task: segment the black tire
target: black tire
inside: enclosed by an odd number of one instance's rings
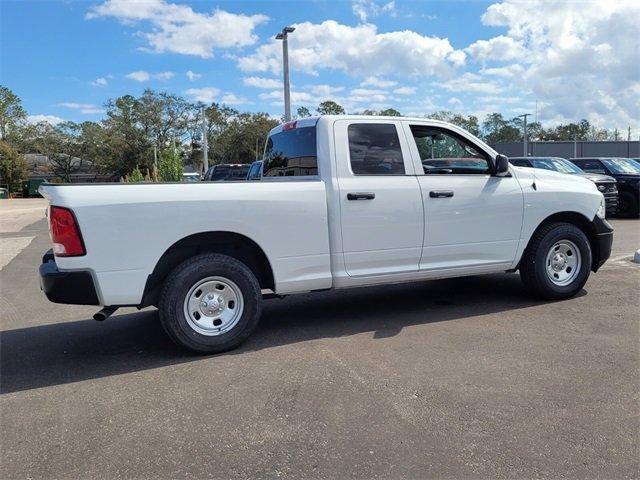
[[[625,218],[633,218],[638,217],[640,207],[639,202],[639,198],[631,192],[627,191],[625,192],[620,192],[618,200],[619,200],[618,207],[618,215]]]
[[[519,268],[522,281],[528,289],[532,291],[536,296],[549,300],[556,300],[570,298],[579,292],[585,284],[589,276],[592,263],[592,254],[589,242],[584,232],[574,225],[567,223],[551,223],[540,228],[533,236],[523,255]],[[567,240],[573,243],[580,251],[581,264],[578,272],[568,285],[557,285],[551,281],[547,272],[547,255],[554,245],[563,240]]]
[[[168,336],[178,345],[200,354],[221,353],[235,348],[245,341],[254,330],[259,322],[262,306],[262,296],[259,284],[254,274],[246,265],[231,257],[220,254],[207,253],[195,256],[178,265],[166,278],[160,295],[159,310],[161,323]],[[209,277],[221,277],[232,281],[238,288],[242,295],[243,309],[240,318],[230,330],[215,336],[210,336],[197,332],[189,323],[185,314],[185,299],[195,284]]]

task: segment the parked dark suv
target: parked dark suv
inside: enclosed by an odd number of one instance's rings
[[[586,172],[566,159],[557,157],[510,157],[509,160],[513,165],[523,167],[533,167],[541,169],[556,171],[562,173],[581,176],[590,180],[595,183],[599,191],[604,194],[606,205],[606,212],[607,216],[613,215],[617,212],[618,202],[618,192],[616,184],[616,179],[610,176],[597,173]]]
[[[585,157],[569,159],[576,165],[584,170],[585,172],[609,175],[617,179],[618,197],[618,215],[625,217],[638,217],[640,210],[640,169],[634,161],[626,158],[612,157]]]
[[[203,181],[233,181],[246,180],[249,169],[249,164],[218,164],[210,167],[204,175]]]

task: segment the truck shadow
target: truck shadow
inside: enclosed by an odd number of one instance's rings
[[[259,327],[245,344],[238,349],[216,358],[323,338],[341,337],[370,332],[378,339],[396,335],[406,326],[465,319],[477,316],[515,310],[540,304],[527,294],[516,275],[506,274],[345,290],[293,296],[282,300],[266,301],[262,320]],[[114,316],[102,324],[90,319],[4,331],[0,335],[0,393],[8,393],[151,369],[180,363],[201,361],[209,357],[194,356],[175,346],[165,334],[159,322],[157,310]]]

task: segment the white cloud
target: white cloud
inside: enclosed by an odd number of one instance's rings
[[[464,57],[464,52],[455,50],[448,39],[425,36],[409,30],[384,33],[378,33],[376,25],[366,24],[353,27],[329,20],[319,24],[307,22],[292,25],[297,29],[289,41],[290,62],[292,70],[309,74],[317,75],[320,70],[339,70],[352,75],[391,75],[420,77],[425,76],[450,74]],[[243,72],[271,72],[277,75],[281,69],[281,42],[271,39],[268,43],[261,45],[252,54],[238,58],[238,66]]]
[[[488,60],[509,61],[522,57],[525,51],[523,45],[519,42],[510,37],[500,35],[488,40],[479,40],[470,45],[466,50],[471,55],[479,61],[484,62]]]
[[[194,72],[190,70],[189,69],[186,73],[187,78],[191,81],[194,81],[202,77],[202,75]]]
[[[84,114],[96,114],[105,112],[102,108],[93,104],[84,103],[68,102],[63,102],[56,105],[60,107],[76,110]]]
[[[416,93],[416,88],[414,87],[410,87],[404,86],[406,87],[400,87],[396,89],[393,90],[393,93],[400,95],[412,95]]]
[[[463,102],[458,98],[456,97],[452,97],[448,100],[448,104],[454,109],[457,110],[461,110],[464,106]]]
[[[439,88],[455,92],[493,93],[499,93],[503,88],[497,83],[493,81],[484,81],[481,76],[470,72],[467,72],[463,74],[445,82],[434,82],[433,86]]]
[[[558,0],[529,0],[525,2],[508,0],[490,5],[482,17],[482,22],[488,26],[506,29],[506,36],[524,47],[520,72],[514,72],[512,84],[540,102],[539,116],[540,120],[573,121],[585,118],[601,126],[624,128],[629,124],[636,129],[639,123],[640,101],[640,76],[638,70],[640,27],[640,3],[636,0],[569,2]],[[484,74],[498,73],[494,70],[485,69]]]
[[[174,72],[169,71],[154,73],[150,73],[146,71],[142,70],[138,70],[125,75],[125,78],[131,79],[140,82],[144,82],[148,81],[152,79],[159,80],[169,80],[175,76]]]
[[[126,78],[134,80],[140,82],[144,82],[150,80],[151,76],[148,72],[141,70],[137,71],[135,71],[125,75]]]
[[[38,114],[36,115],[29,115],[26,120],[31,124],[36,124],[41,122],[45,122],[55,126],[56,125],[65,121],[65,120],[57,116],[53,115]]]
[[[308,92],[300,91],[291,91],[291,103],[296,105],[307,104],[313,104],[317,102],[317,97],[312,94]],[[259,98],[263,100],[273,100],[272,105],[283,106],[284,92],[280,90],[275,90],[270,92],[266,92],[259,94]]]
[[[210,103],[215,102],[217,97],[220,93],[220,89],[213,87],[206,87],[204,88],[190,88],[185,91],[186,94],[190,96],[194,100],[199,102]]]
[[[387,90],[375,89],[359,88],[355,88],[350,91],[349,102],[354,103],[363,103],[370,104],[378,102],[385,102],[390,99]]]
[[[334,96],[340,92],[344,90],[344,87],[336,87],[324,84],[320,84],[316,85],[310,85],[306,87],[312,94],[322,99],[323,100]]]
[[[91,82],[91,83],[93,86],[97,86],[101,87],[109,85],[108,84],[108,80],[104,77],[100,77]]]
[[[153,78],[160,80],[168,80],[174,77],[175,74],[174,73],[169,71],[164,71],[166,72],[161,72],[154,75],[153,74]]]
[[[397,15],[395,0],[392,0],[383,4],[379,4],[373,0],[352,0],[352,11],[358,18],[363,23],[367,22],[368,18],[378,16],[384,13],[386,13],[394,17]]]
[[[260,77],[254,76],[242,78],[244,85],[263,89],[267,89],[282,88],[282,84],[281,80],[277,79]]]
[[[519,75],[523,73],[525,69],[521,65],[517,64],[512,64],[504,67],[484,68],[480,70],[481,75],[482,74],[501,77],[506,78],[510,78],[516,75]]]
[[[235,94],[231,92],[228,92],[223,95],[221,99],[221,103],[229,105],[241,105],[251,103],[250,101],[243,97],[239,97]]]
[[[398,82],[394,81],[381,79],[374,76],[369,76],[365,80],[361,82],[360,86],[364,87],[369,86],[380,88],[388,88],[397,85]]]
[[[269,19],[264,15],[256,15],[234,14],[217,8],[210,13],[197,13],[190,6],[159,0],[132,1],[128,0],[108,0],[103,3],[90,9],[86,16],[87,20],[102,17],[115,18],[128,27],[140,24],[151,26],[147,30],[137,32],[138,36],[144,38],[148,45],[147,49],[157,53],[167,52],[199,56],[203,58],[212,58],[215,49],[237,48],[254,44],[257,40],[254,29]]]

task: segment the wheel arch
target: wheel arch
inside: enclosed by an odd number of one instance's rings
[[[595,272],[600,264],[600,249],[597,232],[592,220],[588,219],[584,214],[573,211],[564,211],[555,213],[550,215],[540,222],[529,238],[526,246],[521,257],[522,259],[529,248],[530,244],[538,231],[545,226],[554,223],[568,223],[577,227],[585,233],[590,245],[592,253],[592,261],[591,270]],[[519,261],[517,268],[521,265]]]
[[[166,277],[175,267],[190,257],[202,253],[218,253],[227,255],[244,263],[255,275],[262,289],[269,289],[275,291],[275,281],[272,266],[264,250],[253,240],[243,234],[227,231],[209,231],[192,234],[177,241],[164,252],[157,262],[152,273],[148,276],[145,287],[140,307],[156,305],[159,293]]]

